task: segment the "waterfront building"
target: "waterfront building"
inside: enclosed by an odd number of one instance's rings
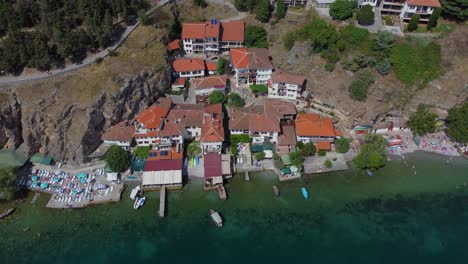
[[[194,79],[192,81],[192,88],[195,90],[196,102],[205,102],[208,98],[211,93],[215,91],[219,91],[223,93],[226,93],[227,83],[227,77],[225,76],[211,76],[209,77],[200,78]]]
[[[214,188],[218,186],[222,186],[225,179],[232,177],[231,164],[231,158],[229,154],[221,154],[209,153],[204,156],[204,177],[205,183],[203,188],[208,189]]]
[[[305,82],[305,78],[301,76],[293,74],[280,70],[275,70],[272,74],[271,78],[268,82],[268,97],[275,98],[294,100],[303,99],[303,94]]]
[[[313,142],[319,150],[332,150],[332,145],[336,137],[341,137],[342,133],[334,127],[333,122],[331,118],[324,118],[317,114],[298,114],[295,122],[296,128],[296,134],[298,142],[306,143]]]
[[[134,137],[138,146],[144,146],[155,145],[159,143],[158,133],[163,127],[164,120],[169,112],[171,108],[172,104],[172,99],[160,97],[155,104],[141,112],[137,115],[134,121],[135,130]]]
[[[236,49],[231,49],[230,54],[230,59],[232,67],[235,73],[235,77],[237,81],[238,85],[244,85],[261,84],[266,85],[271,78],[272,73],[274,68],[271,62],[271,58],[268,49],[262,48],[238,48]]]
[[[133,140],[133,135],[135,131],[135,126],[131,125],[126,122],[122,122],[113,126],[106,130],[102,136],[103,141],[105,146],[109,146],[116,145],[121,147],[126,150],[129,150],[132,144]]]
[[[216,19],[210,19],[212,20],[202,23],[184,23],[182,26],[182,36],[183,44],[182,46],[187,55],[196,54],[203,54],[207,56],[214,56],[224,52],[228,52],[230,48],[238,48],[244,46],[244,32],[245,24],[243,20],[237,20],[224,22],[220,22]]]
[[[275,144],[278,142],[278,138],[282,133],[281,126],[281,122],[287,122],[294,119],[296,115],[296,108],[292,102],[279,99],[264,98],[263,102],[263,106],[239,107],[230,107],[228,111],[229,113],[229,128],[231,135],[240,134],[248,134],[252,139],[253,143],[261,144],[266,140]]]

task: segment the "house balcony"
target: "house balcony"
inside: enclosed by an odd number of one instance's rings
[[[398,6],[399,6],[403,7],[405,3],[405,1],[391,1],[385,0],[387,1],[383,1],[383,5]]]

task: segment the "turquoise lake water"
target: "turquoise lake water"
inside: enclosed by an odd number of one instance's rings
[[[468,160],[454,159],[447,163],[445,158],[425,153],[407,156],[410,166],[415,165],[416,174],[396,159],[372,178],[357,170],[312,176],[308,185],[302,180],[281,183],[269,173],[259,173],[248,183],[241,176],[230,179],[227,189],[230,198],[226,201],[219,201],[216,192],[203,192],[200,180],[193,180],[180,191],[169,191],[166,218],[160,220],[157,214],[159,199],[159,192],[147,193],[147,203],[141,210],[134,210],[126,192],[122,202],[116,204],[97,206],[85,209],[58,211],[44,208],[48,198],[43,194],[34,208],[30,202],[32,194],[19,206],[13,217],[0,222],[0,263],[196,263],[203,262],[238,263],[285,263],[393,263],[468,263]],[[219,229],[210,221],[209,208],[217,209],[225,220],[225,227]],[[310,197],[307,201],[303,199],[299,189],[304,186],[309,190]],[[272,190],[274,184],[278,185],[281,191],[281,197],[274,197]]]

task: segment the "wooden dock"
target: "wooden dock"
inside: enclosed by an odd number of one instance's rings
[[[227,198],[227,196],[226,191],[224,186],[218,186],[217,189],[219,197],[222,200],[226,200]]]
[[[164,218],[165,214],[165,209],[166,191],[166,187],[164,186],[163,185],[160,191],[160,200],[159,211],[159,216],[160,218]]]

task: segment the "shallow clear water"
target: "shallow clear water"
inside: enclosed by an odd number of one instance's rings
[[[167,217],[163,219],[158,218],[159,192],[147,193],[147,205],[139,210],[132,209],[132,202],[125,192],[123,201],[117,204],[99,206],[78,210],[52,210],[44,208],[48,196],[42,194],[35,208],[30,203],[33,194],[19,207],[13,218],[0,222],[0,263],[122,263],[126,262],[191,263],[218,261],[224,263],[252,262],[262,263],[267,262],[278,263],[304,261],[308,263],[411,263],[422,261],[429,263],[442,263],[448,260],[465,263],[468,258],[465,241],[468,236],[468,185],[468,161],[456,158],[446,165],[446,159],[426,153],[408,156],[410,167],[414,164],[417,174],[396,159],[372,178],[357,170],[312,176],[309,184],[299,181],[278,183],[277,179],[267,172],[256,174],[249,183],[241,177],[232,178],[227,187],[229,197],[228,201],[219,201],[216,192],[203,192],[200,180],[193,180],[181,191],[169,191]],[[209,208],[217,209],[225,220],[225,227],[219,229],[210,221]],[[307,201],[303,199],[299,189],[304,186],[309,190],[310,197]],[[279,185],[281,197],[273,197],[272,184]],[[30,231],[23,231],[28,226]]]

